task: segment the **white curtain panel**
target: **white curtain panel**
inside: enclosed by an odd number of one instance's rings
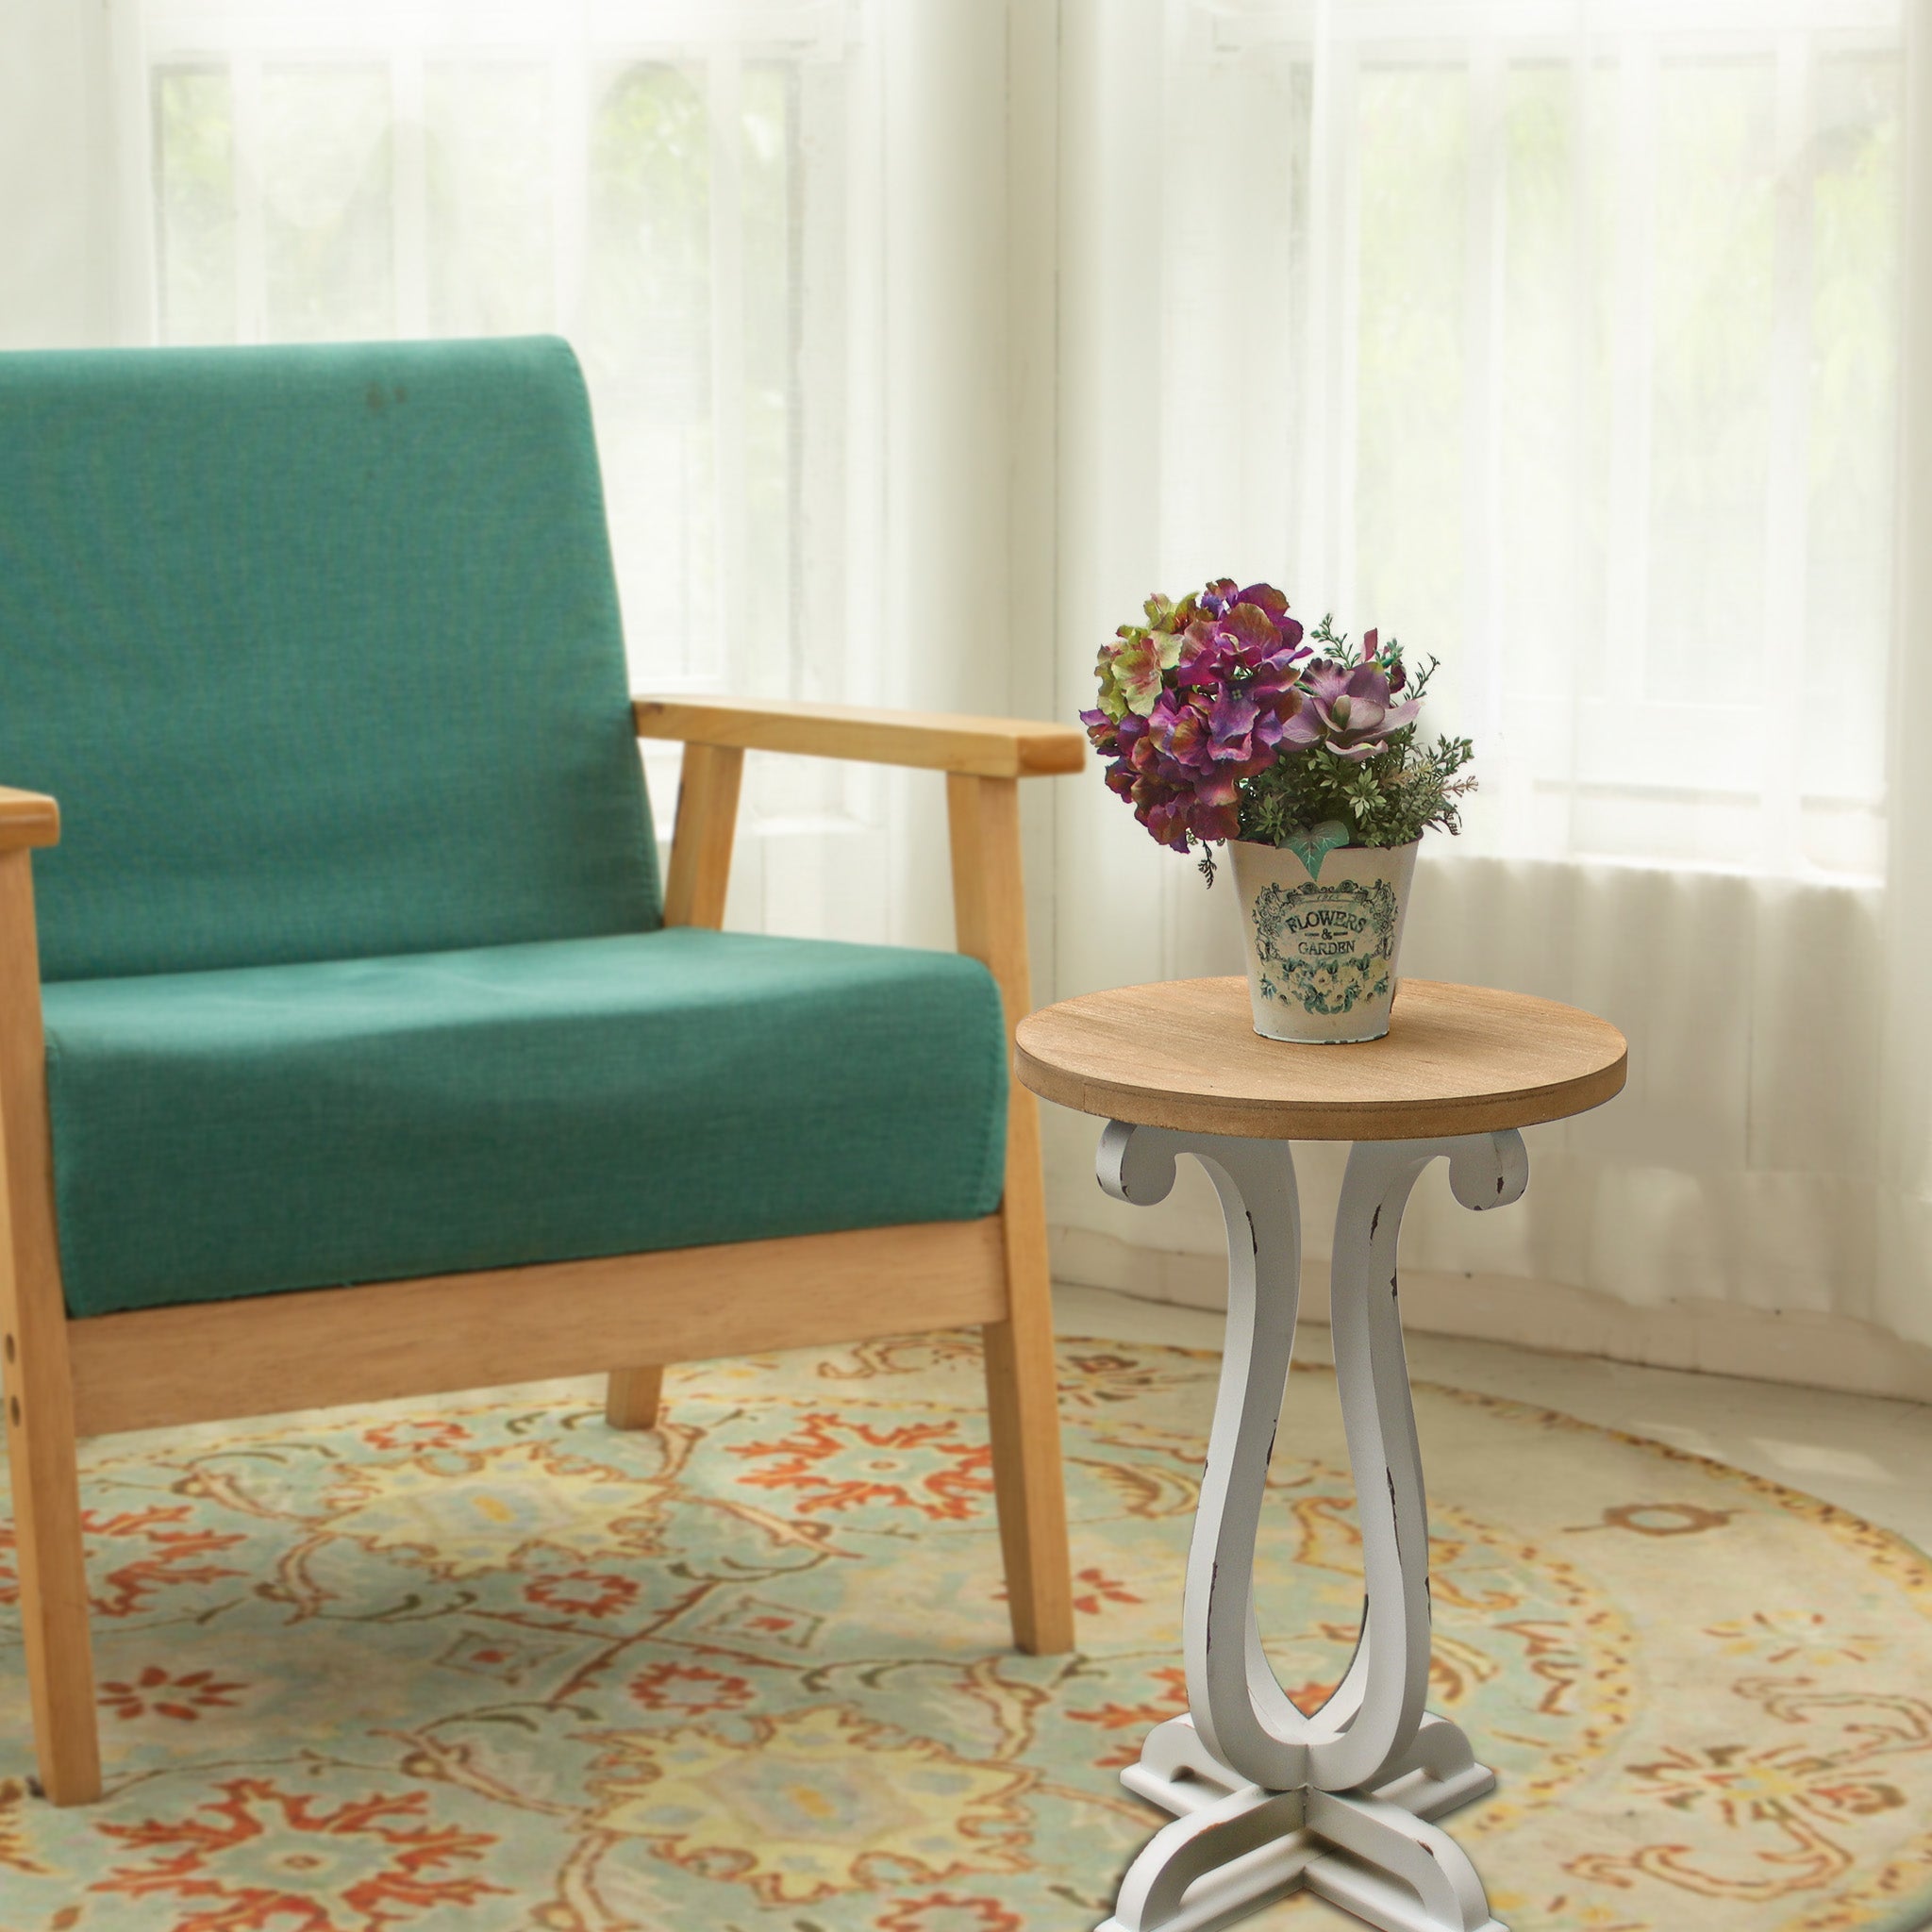
[[[1476,1219],[1430,1195],[1410,1214],[1405,1257],[1428,1268],[1565,1285],[1648,1307],[1715,1303],[1847,1318],[1932,1343],[1932,1041],[1920,1016],[1932,987],[1932,902],[1918,799],[1926,760],[1911,719],[1932,649],[1932,434],[1924,373],[1901,372],[1906,281],[1915,281],[1914,343],[1931,341],[1926,8],[1871,0],[1069,0],[1065,39],[1061,680],[1084,691],[1093,649],[1157,586],[1172,594],[1221,574],[1278,582],[1303,614],[1398,634],[1412,657],[1443,659],[1428,723],[1475,739],[1482,787],[1459,842],[1431,835],[1420,870],[1406,969],[1569,999],[1612,1017],[1632,1040],[1631,1086],[1602,1112],[1534,1135],[1531,1194],[1512,1215]],[[1232,909],[1091,785],[1064,809],[1058,962],[1061,990],[1240,967]],[[1053,1197],[1073,1270],[1147,1281],[1147,1270],[1093,1265],[1108,1240],[1210,1254],[1221,1237],[1204,1190],[1151,1219],[1114,1210],[1091,1185],[1089,1134],[1056,1124]]]

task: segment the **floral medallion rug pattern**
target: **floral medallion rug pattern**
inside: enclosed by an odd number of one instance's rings
[[[1128,1857],[1161,1820],[1117,1783],[1147,1726],[1183,1707],[1177,1600],[1217,1364],[1199,1353],[1091,1341],[1061,1345],[1082,1652],[1036,1660],[1007,1649],[975,1342],[948,1336],[693,1368],[674,1374],[661,1431],[614,1434],[575,1386],[97,1442],[85,1472],[108,1796],[95,1808],[58,1813],[34,1797],[9,1545],[0,1554],[0,1929],[20,1932],[1078,1932],[1100,1920]],[[1452,1822],[1514,1932],[1907,1932],[1932,1922],[1932,1565],[1902,1541],[1824,1504],[1654,1444],[1507,1402],[1424,1386],[1417,1402],[1432,1491],[1437,1704],[1467,1727],[1501,1787]],[[1306,1702],[1337,1680],[1357,1637],[1360,1558],[1332,1379],[1314,1369],[1292,1377],[1264,1526],[1261,1618],[1278,1674]],[[1257,1928],[1342,1923],[1306,1897],[1257,1915]]]

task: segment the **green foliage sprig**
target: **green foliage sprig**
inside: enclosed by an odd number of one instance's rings
[[[1460,832],[1460,801],[1476,788],[1475,779],[1457,775],[1474,758],[1471,740],[1440,736],[1431,745],[1412,723],[1388,735],[1382,750],[1364,762],[1349,762],[1320,743],[1241,782],[1241,837],[1274,846],[1322,823],[1336,822],[1347,827],[1354,846],[1387,847],[1408,843],[1431,829]],[[1308,634],[1309,641],[1338,660],[1348,658],[1348,642],[1326,616]],[[1404,697],[1420,702],[1439,665],[1434,659],[1407,673]],[[1392,637],[1380,644],[1379,661],[1401,663],[1400,644]]]

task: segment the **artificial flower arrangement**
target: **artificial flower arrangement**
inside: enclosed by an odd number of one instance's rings
[[[1396,641],[1369,629],[1357,649],[1326,618],[1306,632],[1277,588],[1223,578],[1175,603],[1158,594],[1147,599],[1144,624],[1124,625],[1098,657],[1099,706],[1080,714],[1092,744],[1109,760],[1107,781],[1158,841],[1180,852],[1226,842],[1241,895],[1256,1030],[1271,1038],[1336,1041],[1377,1038],[1388,1030],[1401,926],[1417,847],[1424,830],[1460,831],[1459,804],[1474,781],[1461,774],[1474,753],[1467,739],[1421,739],[1419,710],[1435,662],[1411,673]],[[1214,856],[1204,849],[1201,868],[1212,883]]]

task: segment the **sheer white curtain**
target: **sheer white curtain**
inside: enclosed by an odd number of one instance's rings
[[[1476,738],[1483,786],[1463,841],[1425,852],[1406,965],[1419,974],[1503,984],[1582,1002],[1617,1019],[1634,1043],[1630,1091],[1603,1113],[1536,1135],[1532,1195],[1514,1216],[1475,1220],[1430,1197],[1411,1218],[1410,1257],[1447,1274],[1563,1288],[1653,1310],[1773,1310],[1932,1342],[1932,1245],[1921,1231],[1926,1163],[1884,1147],[1887,1114],[1932,1088],[1932,1058],[1900,1058],[1896,1007],[1915,996],[1886,927],[1924,866],[1906,803],[1914,741],[1886,744],[1890,682],[1927,646],[1894,603],[1907,33],[1895,0],[1071,0],[1066,16],[1066,408],[1062,437],[1063,686],[1080,691],[1093,646],[1157,584],[1172,592],[1224,571],[1279,581],[1301,609],[1397,632],[1415,655],[1442,657],[1435,721]],[[1061,989],[1237,967],[1230,912],[1096,791],[1069,806],[1062,841]],[[1174,1259],[1212,1252],[1219,1229],[1201,1193],[1153,1218],[1112,1211],[1087,1181],[1085,1135],[1059,1127],[1054,1187],[1067,1273],[1139,1285],[1207,1278]],[[1638,1317],[1624,1325],[1633,1352],[1672,1353]],[[1562,1340],[1524,1295],[1522,1333]]]

